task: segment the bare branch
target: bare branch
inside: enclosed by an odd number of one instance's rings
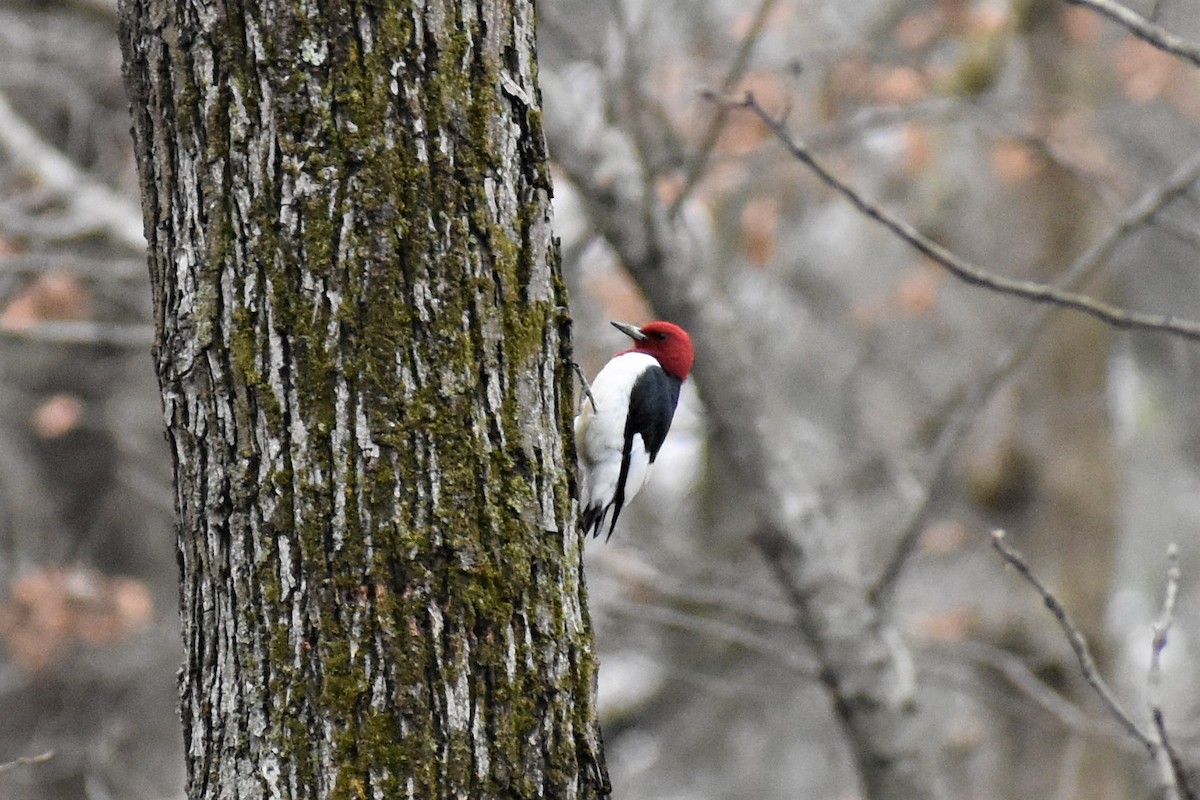
[[[939,434],[933,449],[933,467],[922,496],[905,523],[894,553],[875,583],[873,595],[881,604],[886,605],[895,586],[916,546],[936,492],[947,477],[962,438],[996,391],[1030,354],[1051,322],[1063,309],[1057,306],[1043,306],[1040,313],[1020,336],[1015,346],[999,362],[988,377],[971,394],[964,394],[954,409],[938,415],[948,421]],[[1086,284],[1107,261],[1121,243],[1156,217],[1170,202],[1189,189],[1200,177],[1200,153],[1176,169],[1163,183],[1152,188],[1126,209],[1125,213],[1085,252],[1069,267],[1059,282],[1060,287],[1071,290]]]
[[[705,131],[698,149],[688,166],[681,190],[667,210],[668,217],[675,217],[703,176],[710,156],[728,116],[728,108],[718,105]],[[728,94],[744,75],[749,62],[750,56],[776,0],[762,0],[740,45],[733,61],[719,88],[721,94]]]
[[[792,644],[780,642],[778,636],[756,633],[744,624],[736,624],[656,604],[630,601],[609,601],[603,605],[607,612],[643,622],[649,622],[710,637],[714,640],[734,644],[754,653],[768,657],[795,673],[814,680],[820,678],[821,669],[812,657]]]
[[[1075,310],[1092,316],[1118,328],[1147,330],[1173,334],[1194,340],[1200,340],[1200,322],[1161,315],[1126,310],[1088,296],[1035,282],[1009,278],[989,272],[959,257],[920,232],[910,224],[872,201],[836,176],[803,142],[791,136],[782,122],[767,112],[757,101],[752,93],[746,93],[742,99],[720,101],[731,107],[747,109],[758,116],[793,157],[805,165],[827,185],[837,191],[862,213],[890,230],[914,248],[958,278],[968,283],[1029,300]]]
[[[1113,716],[1131,737],[1141,743],[1152,757],[1156,756],[1157,744],[1139,728],[1100,675],[1090,652],[1086,639],[1082,633],[1070,620],[1060,601],[1032,572],[1022,555],[1005,541],[1004,530],[994,530],[991,539],[993,547],[1038,593],[1058,623],[1078,660],[1083,676]]]
[[[23,766],[45,763],[55,756],[55,751],[48,751],[37,756],[24,756],[8,762],[0,763],[0,773],[6,772],[17,768]]]
[[[1200,45],[1178,36],[1124,6],[1110,0],[1065,0],[1069,4],[1087,7],[1118,23],[1134,35],[1153,45],[1159,49],[1177,56],[1196,66],[1200,66]]]
[[[627,551],[619,552],[611,548],[600,548],[591,554],[590,564],[602,568],[605,573],[624,587],[626,593],[643,601],[647,598],[659,604],[696,609],[704,608],[743,617],[745,621],[774,626],[790,624],[794,615],[794,608],[781,600],[763,596],[751,591],[744,591],[725,582],[715,586],[694,578],[666,572],[653,563]]]
[[[0,340],[63,345],[101,346],[149,350],[153,341],[154,331],[153,326],[148,325],[71,321],[44,322],[22,327],[0,327]]]
[[[1160,742],[1162,751],[1165,755],[1166,771],[1169,776],[1167,783],[1172,786],[1178,796],[1184,800],[1196,800],[1197,795],[1190,782],[1186,766],[1183,762],[1177,750],[1171,742],[1166,731],[1164,716],[1161,707],[1154,707],[1151,712],[1156,734]]]
[[[1197,795],[1190,782],[1186,767],[1168,735],[1161,700],[1161,687],[1162,677],[1161,656],[1167,645],[1168,633],[1172,625],[1177,598],[1180,575],[1177,546],[1172,542],[1168,547],[1167,558],[1168,562],[1162,609],[1153,627],[1148,684],[1149,705],[1156,735],[1161,749],[1159,755],[1164,783],[1172,788],[1177,796],[1186,800],[1197,800]]]
[[[1089,719],[1086,713],[1038,677],[1019,657],[1008,651],[982,641],[965,640],[956,642],[934,643],[933,649],[941,655],[950,655],[964,658],[977,665],[986,667],[998,673],[1011,685],[1056,719],[1067,730],[1080,734],[1088,735],[1107,732],[1104,728]]]
[[[1173,622],[1173,617],[1177,599],[1180,576],[1177,546],[1172,542],[1168,548],[1167,556],[1168,562],[1162,609],[1153,629],[1151,660],[1148,678],[1148,685],[1152,692],[1152,700],[1157,701],[1157,693],[1161,688],[1161,656],[1166,647],[1168,634]]]
[[[809,146],[816,150],[845,146],[877,130],[896,127],[911,122],[921,122],[931,124],[943,124],[956,121],[976,111],[976,107],[958,98],[938,97],[903,106],[869,106],[856,110],[845,119],[828,124],[811,134],[808,141]],[[724,95],[710,95],[709,100]]]
[[[90,258],[73,253],[55,252],[39,252],[0,256],[0,275],[13,274],[35,274],[47,272],[69,272],[94,280],[139,281],[144,282],[148,280],[147,260],[137,257],[113,258]]]
[[[0,92],[0,145],[20,167],[33,173],[44,187],[61,198],[69,210],[69,216],[77,227],[89,227],[94,230],[103,230],[112,240],[137,252],[144,252],[146,244],[142,231],[142,217],[136,206],[123,196],[89,178],[68,158],[41,138],[10,105]]]

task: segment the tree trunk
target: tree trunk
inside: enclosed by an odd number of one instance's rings
[[[595,662],[582,575],[567,440],[572,408],[569,323],[549,211],[550,188],[535,77],[533,12],[529,0],[469,3],[233,2],[122,0],[121,32],[148,239],[157,331],[155,355],[176,475],[182,621],[186,652],[181,689],[189,798],[595,797],[608,794],[595,707]]]
[[[1037,480],[1023,530],[1015,531],[1027,555],[1089,639],[1089,646],[1103,669],[1107,664],[1108,648],[1103,624],[1113,573],[1117,518],[1118,474],[1112,427],[1106,396],[1113,328],[1081,315],[1067,315],[1057,320],[1014,388],[1025,451],[1033,455]],[[1039,244],[1030,277],[1047,284],[1061,278],[1061,265],[1070,263],[1094,236],[1096,209],[1079,177],[1056,165],[1045,166],[1023,203],[1029,224],[1010,223]],[[1046,123],[1064,118],[1090,90],[1097,68],[1078,68],[1083,54],[1064,55],[1066,5],[1050,0],[1030,2],[1023,11],[1031,73],[1037,76],[1034,98]],[[1128,755],[1109,738],[1092,737],[1081,754],[1077,795],[1092,800],[1116,800],[1130,795]],[[1062,769],[1056,758],[1036,769],[1038,741],[1026,730],[1013,731],[1014,747],[1030,749],[1028,777],[1057,775]],[[1089,701],[1092,691],[1082,680],[1075,679],[1072,686],[1080,704]],[[1038,620],[1056,638],[1059,633],[1045,615]],[[1106,287],[1093,283],[1088,292],[1103,296]],[[1057,649],[1060,659],[1071,657],[1062,642]],[[1051,735],[1043,752],[1055,753]],[[1019,787],[1013,796],[1025,796]]]

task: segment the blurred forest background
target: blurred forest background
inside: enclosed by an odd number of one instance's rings
[[[989,531],[1002,527],[1089,638],[1101,673],[1147,731],[1152,626],[1161,613],[1169,542],[1178,542],[1182,580],[1158,690],[1172,740],[1189,764],[1200,760],[1200,345],[1155,331],[1131,332],[961,283],[815,179],[757,116],[726,101],[748,92],[842,178],[959,256],[997,275],[1072,286],[1125,308],[1200,319],[1200,160],[1200,74],[1186,42],[1200,40],[1200,15],[1193,0],[1140,0],[1128,7],[1183,39],[1184,56],[1164,52],[1089,8],[1048,0],[674,0],[556,0],[538,9],[544,110],[556,181],[556,223],[573,300],[577,357],[590,376],[624,342],[606,320],[644,321],[677,308],[713,307],[697,334],[697,370],[648,486],[626,512],[611,543],[589,545],[587,569],[602,665],[601,700],[609,764],[617,798],[853,798],[861,794],[849,753],[784,589],[756,541],[752,504],[731,469],[737,406],[718,402],[732,374],[750,389],[772,476],[796,515],[877,591],[878,608],[910,648],[946,793],[995,800],[1161,797],[1161,772],[1088,691],[1065,638],[1033,590],[989,546]],[[150,357],[152,323],[113,0],[0,0],[0,763],[53,750],[52,760],[0,771],[0,797],[18,800],[145,800],[182,797],[182,756],[174,687],[180,654],[169,462]]]

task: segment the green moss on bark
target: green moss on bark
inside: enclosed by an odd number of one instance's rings
[[[474,4],[420,11],[404,3],[368,8],[335,2],[311,17],[304,6],[238,7],[216,17],[160,0],[146,0],[178,30],[208,26],[161,50],[135,41],[156,36],[153,25],[126,31],[132,83],[172,72],[171,102],[196,104],[197,114],[174,113],[165,97],[149,92],[147,122],[168,128],[138,131],[143,184],[163,193],[155,208],[188,208],[154,222],[171,235],[157,242],[159,304],[179,296],[181,276],[169,247],[183,242],[197,253],[190,310],[166,307],[161,338],[164,390],[191,401],[201,417],[174,419],[196,459],[180,462],[183,511],[198,527],[180,532],[186,625],[197,631],[193,673],[212,681],[211,664],[235,664],[238,710],[207,707],[204,680],[185,680],[185,720],[190,735],[235,745],[235,752],[195,752],[189,765],[193,790],[220,792],[227,773],[255,776],[270,795],[264,759],[277,759],[278,783],[308,797],[401,796],[411,785],[416,796],[591,797],[604,792],[593,697],[594,664],[586,621],[570,618],[583,601],[569,479],[570,384],[564,290],[545,230],[549,187],[538,112],[502,89],[503,49],[532,47],[527,33],[484,31]],[[172,355],[181,342],[212,356],[197,370],[173,369]],[[180,145],[169,170],[148,143],[171,135]],[[199,174],[198,198],[178,177]],[[571,664],[565,683],[553,665]],[[532,74],[506,78],[530,86]]]

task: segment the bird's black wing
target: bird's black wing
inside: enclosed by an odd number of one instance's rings
[[[634,434],[640,434],[652,464],[669,430],[678,401],[682,381],[666,373],[661,367],[655,366],[645,371],[636,381],[631,391],[629,411],[625,427],[624,456],[627,462],[630,454]]]

